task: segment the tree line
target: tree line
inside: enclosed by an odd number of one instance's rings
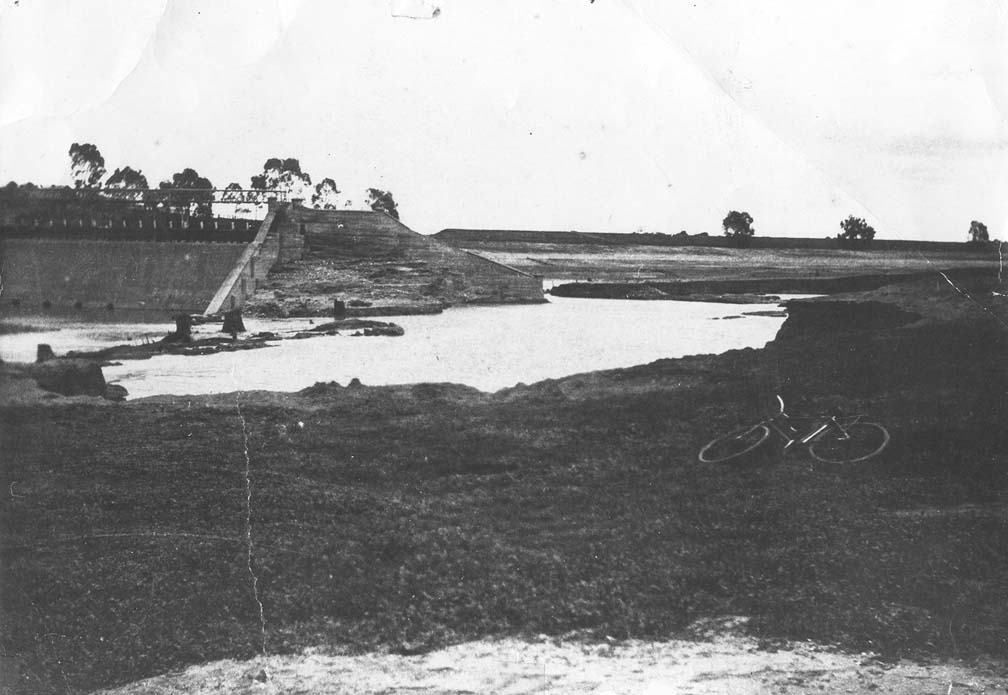
[[[106,178],[106,162],[98,148],[93,143],[73,143],[69,149],[71,175],[75,189],[103,191],[104,196],[136,199],[137,191],[150,191],[149,195],[139,194],[144,203],[153,206],[166,200],[164,194],[169,194],[173,202],[187,208],[190,214],[210,216],[213,202],[236,204],[263,203],[263,196],[254,194],[250,201],[247,191],[281,191],[291,199],[300,199],[317,209],[331,210],[351,206],[350,200],[341,205],[341,191],[333,178],[325,177],[313,185],[311,175],[303,170],[297,158],[271,157],[265,161],[262,172],[251,176],[249,190],[234,182],[227,184],[219,201],[214,199],[215,186],[191,167],[172,175],[170,180],[161,181],[156,189],[151,189],[145,174],[129,166],[117,168]],[[840,222],[841,232],[835,236],[840,245],[846,247],[868,246],[876,235],[876,230],[862,218],[851,215]],[[746,211],[731,210],[722,221],[723,233],[741,247],[746,247],[755,235],[754,218]],[[391,192],[369,187],[366,191],[366,203],[372,210],[384,212],[399,220],[397,205]],[[988,228],[983,222],[972,220],[968,232],[968,242],[985,243],[990,240]],[[17,189],[17,184],[10,181],[6,190]],[[26,184],[25,188],[34,188],[33,184]]]
[[[869,245],[876,235],[876,230],[862,218],[851,215],[839,223],[842,231],[835,236],[841,246],[850,248]],[[732,210],[722,221],[722,225],[725,236],[733,239],[736,245],[741,247],[748,246],[750,240],[755,234],[754,219],[748,212]],[[975,220],[971,223],[968,233],[968,242],[973,243],[985,243],[990,240],[988,229],[984,223]]]
[[[290,199],[298,199],[315,208],[330,210],[352,206],[351,201],[343,201],[340,190],[333,178],[325,177],[313,185],[312,178],[307,171],[303,171],[297,158],[272,157],[266,160],[261,172],[250,177],[250,186],[244,187],[236,182],[229,183],[217,199],[214,194],[216,188],[211,181],[192,168],[185,168],[152,188],[142,171],[128,166],[117,168],[107,176],[106,161],[95,144],[74,142],[69,148],[70,170],[74,188],[81,191],[95,191],[107,198],[140,201],[153,208],[169,199],[173,207],[184,208],[192,215],[211,216],[213,203],[262,204],[269,191],[283,192]],[[367,205],[373,210],[385,212],[398,220],[397,205],[391,192],[376,188],[368,188],[365,193]],[[12,182],[7,185],[8,190],[17,189],[17,184]],[[24,188],[34,188],[33,184],[26,184]]]

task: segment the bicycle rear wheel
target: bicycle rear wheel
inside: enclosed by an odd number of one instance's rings
[[[738,458],[753,451],[761,445],[769,438],[770,430],[766,425],[761,424],[741,429],[714,439],[701,449],[698,456],[700,461],[706,463],[719,463]]]
[[[843,428],[832,426],[825,430],[809,443],[809,451],[814,458],[825,463],[855,463],[870,459],[882,452],[891,440],[887,430],[879,424],[867,422],[857,422]]]

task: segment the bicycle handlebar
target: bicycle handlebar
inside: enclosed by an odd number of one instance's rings
[[[828,414],[820,417],[830,417],[834,418],[843,417],[849,417],[850,414],[835,406]],[[776,400],[778,401],[781,415],[785,415],[785,404],[781,395],[776,394]]]

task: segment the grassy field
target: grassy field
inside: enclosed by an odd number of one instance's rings
[[[295,395],[252,393],[103,405],[15,406],[2,410],[0,527],[2,531],[2,636],[4,652],[17,658],[29,692],[63,692],[117,683],[216,658],[280,652],[325,644],[412,652],[479,636],[536,634],[658,639],[684,634],[697,619],[728,615],[752,616],[748,629],[763,640],[804,639],[897,656],[1002,656],[1008,652],[1008,446],[1004,319],[951,290],[919,285],[907,294],[921,311],[938,306],[945,318],[926,321],[859,301],[842,327],[795,309],[778,341],[765,349],[663,361],[630,369],[571,377],[489,394],[449,384],[357,389],[322,384]],[[742,421],[755,420],[777,391],[797,410],[865,409],[889,427],[894,441],[880,462],[850,470],[814,466],[801,455],[781,461],[772,455],[740,466],[701,465],[695,453],[706,440]],[[872,295],[878,302],[899,299],[891,292]]]
[[[551,279],[613,281],[750,279],[755,278],[832,277],[883,273],[904,274],[947,268],[997,268],[999,261],[996,246],[977,251],[793,249],[746,249],[710,247],[606,246],[595,244],[473,244],[467,247],[504,264]]]

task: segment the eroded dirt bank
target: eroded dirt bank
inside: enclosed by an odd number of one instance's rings
[[[4,647],[28,692],[54,692],[116,685],[206,661],[289,654],[329,644],[360,654],[375,650],[410,655],[482,638],[579,635],[585,642],[687,638],[696,622],[729,614],[748,617],[744,632],[765,647],[781,640],[808,640],[883,657],[974,660],[1008,654],[1008,529],[1006,312],[1002,297],[928,281],[829,300],[844,303],[845,321],[830,322],[827,309],[794,307],[779,339],[765,349],[661,361],[629,369],[580,375],[487,394],[452,384],[353,388],[324,383],[295,394],[245,393],[203,397],[170,397],[99,406],[83,403],[8,406],[2,410],[2,558]],[[894,440],[881,461],[852,470],[814,467],[806,457],[767,457],[739,467],[701,465],[695,451],[715,434],[757,417],[780,392],[793,411],[866,410],[888,427]]]
[[[357,655],[325,653],[314,649],[298,655],[256,658],[242,663],[226,659],[107,691],[105,695],[225,695],[280,693],[311,693],[333,695],[500,693],[535,695],[566,695],[570,693],[605,693],[609,695],[637,695],[641,693],[675,693],[684,695],[833,693],[883,693],[893,695],[946,693],[998,695],[1008,693],[1008,676],[993,664],[961,664],[884,663],[865,655],[847,654],[808,643],[786,644],[768,651],[751,638],[723,635],[709,641],[646,642],[627,640],[593,643],[542,637],[530,642],[507,639],[460,644],[420,655],[378,654]]]
[[[888,285],[932,280],[940,275],[934,269],[926,271],[898,273],[893,272],[822,277],[744,277],[737,279],[700,280],[694,279],[669,281],[655,280],[632,282],[573,282],[556,285],[550,290],[550,294],[566,297],[606,299],[691,299],[697,301],[729,301],[735,296],[745,295],[750,302],[765,294],[830,294],[872,291]],[[950,281],[972,285],[992,276],[992,268],[955,268],[941,271]]]

